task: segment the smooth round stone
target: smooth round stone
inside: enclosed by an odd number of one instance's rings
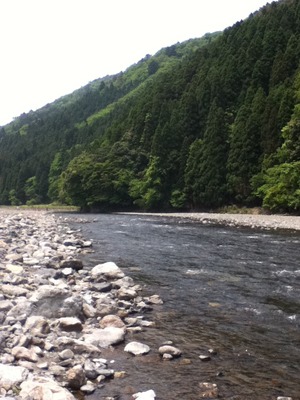
[[[148,345],[138,342],[137,342],[134,341],[129,343],[125,346],[124,351],[128,352],[134,355],[141,355],[146,354],[150,351],[150,347]]]

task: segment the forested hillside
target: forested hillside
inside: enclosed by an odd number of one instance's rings
[[[55,202],[79,205],[84,209],[106,210],[139,208],[149,210],[174,209],[209,209],[231,204],[251,206],[261,205],[273,211],[300,212],[300,0],[283,0],[270,4],[224,31],[163,49],[155,55],[146,57],[120,74],[97,80],[73,93],[37,111],[24,114],[0,129],[0,204]]]

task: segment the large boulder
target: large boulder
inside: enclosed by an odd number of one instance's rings
[[[57,383],[53,380],[41,377],[38,377],[33,380],[29,380],[25,381],[21,384],[21,390],[19,394],[19,398],[26,400],[30,399],[39,400],[76,400],[74,396],[67,390],[62,387]]]
[[[82,312],[82,298],[78,296],[70,296],[70,291],[64,287],[58,287],[50,285],[43,285],[31,296],[30,301],[34,304],[32,315],[36,315],[51,319],[51,318],[68,317],[77,317],[81,316]]]
[[[4,387],[7,391],[8,390],[12,387],[19,384],[25,380],[26,380],[29,374],[29,371],[25,368],[18,366],[12,366],[5,364],[0,364],[0,387]]]
[[[91,274],[93,278],[98,278],[102,276],[103,276],[110,279],[116,279],[123,278],[125,275],[119,267],[113,262],[107,262],[105,263],[96,265],[91,271]]]
[[[91,332],[83,335],[83,338],[86,343],[94,345],[99,347],[106,348],[112,345],[120,343],[124,341],[126,329],[122,328],[111,327],[107,327],[103,329],[95,329],[91,330]]]

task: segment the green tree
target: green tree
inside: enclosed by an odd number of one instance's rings
[[[254,93],[253,89],[249,89],[244,103],[238,113],[232,128],[232,133],[230,137],[230,148],[227,166],[228,170],[228,174],[227,178],[228,182],[229,192],[233,201],[251,203],[253,200],[252,193],[251,180],[254,175],[259,172],[261,164],[262,148],[261,150],[262,121],[262,117],[265,105],[265,95],[263,89],[260,88]]]
[[[15,189],[11,189],[9,193],[9,200],[11,205],[14,206],[18,206],[22,204],[20,200],[17,198],[17,194]]]
[[[38,193],[38,189],[37,178],[38,177],[34,176],[27,179],[25,184],[24,189],[26,197],[26,204],[28,205],[32,205],[41,203],[41,198]]]
[[[273,211],[286,212],[300,212],[300,161],[296,162],[281,164],[268,169],[264,175],[264,179],[265,183],[257,190],[257,195],[263,198],[263,205],[264,207]]]
[[[198,174],[195,178],[195,183],[193,186],[193,197],[197,206],[204,207],[214,207],[222,205],[225,201],[227,196],[226,173],[226,166],[228,147],[227,139],[228,133],[226,122],[225,114],[222,108],[218,106],[215,100],[211,106],[208,117],[207,126],[196,160]]]

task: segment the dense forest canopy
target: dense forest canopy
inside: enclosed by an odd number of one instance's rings
[[[282,0],[268,5],[224,31],[173,45],[163,49],[153,56],[149,55],[123,72],[94,81],[82,88],[34,112],[24,114],[0,129],[0,204],[30,204],[56,202],[78,205],[83,209],[101,210],[124,209],[166,210],[173,209],[209,209],[232,204],[243,206],[262,206],[273,211],[300,212],[300,0]]]

